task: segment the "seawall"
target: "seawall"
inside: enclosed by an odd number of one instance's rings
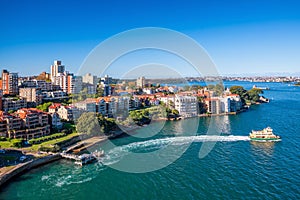
[[[59,154],[52,154],[54,155],[49,155],[35,160],[27,161],[29,162],[19,164],[15,167],[9,171],[6,172],[0,176],[0,186],[4,185],[6,183],[11,179],[16,176],[27,171],[31,170],[31,169],[44,164],[52,162],[61,158],[61,155]]]

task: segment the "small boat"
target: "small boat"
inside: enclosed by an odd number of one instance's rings
[[[279,141],[281,140],[280,136],[278,136],[273,133],[273,129],[270,127],[268,127],[262,130],[256,131],[252,130],[252,131],[249,136],[252,141]]]
[[[257,89],[266,90],[270,90],[270,88],[268,87],[258,87],[255,85],[253,85],[253,89]]]
[[[82,165],[90,163],[96,160],[96,157],[92,154],[83,154],[79,156],[78,157],[78,158],[75,162],[75,164],[82,166]]]

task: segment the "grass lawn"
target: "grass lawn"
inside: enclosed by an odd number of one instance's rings
[[[0,148],[10,148],[12,144],[8,141],[0,141]]]
[[[78,136],[78,133],[72,133],[68,135],[63,137],[47,141],[44,142],[39,144],[35,144],[30,147],[24,149],[26,149],[35,151],[39,151],[37,150],[42,146],[46,147],[49,146],[55,145],[56,143],[64,141],[76,136]]]

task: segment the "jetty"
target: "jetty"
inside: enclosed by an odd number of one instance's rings
[[[63,158],[75,161],[75,164],[79,165],[83,166],[81,165],[87,164],[99,158],[104,156],[104,151],[102,150],[103,151],[98,151],[92,152],[94,153],[78,155],[70,153],[66,153],[65,151],[60,154],[62,158]]]

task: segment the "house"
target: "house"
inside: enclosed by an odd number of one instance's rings
[[[62,129],[63,125],[63,122],[62,124],[61,119],[58,113],[56,112],[55,112],[51,114],[51,122],[52,128],[58,129],[58,130]]]
[[[58,111],[58,110],[61,106],[61,104],[59,103],[53,103],[52,105],[48,107],[48,112],[50,113],[54,113]]]

